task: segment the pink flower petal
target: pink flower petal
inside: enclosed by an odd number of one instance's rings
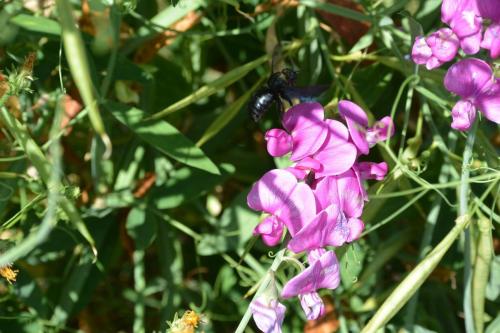
[[[480,51],[482,39],[482,33],[480,29],[478,32],[474,34],[464,38],[460,39],[460,46],[463,50],[465,54],[472,55],[477,53]]]
[[[362,178],[364,179],[368,179],[383,180],[388,170],[388,166],[386,162],[377,163],[369,162],[359,162],[357,165],[359,171]]]
[[[443,0],[441,8],[441,20],[445,23],[449,24],[458,11],[461,9],[464,4],[465,0]]]
[[[359,184],[358,180],[355,174],[352,170],[348,170],[348,171],[336,177],[337,179],[337,186],[339,202],[339,206],[342,211],[349,217],[357,217],[361,216],[363,209],[364,203]]]
[[[478,0],[477,3],[479,12],[482,17],[491,19],[492,20],[498,22],[500,22],[500,5],[498,1],[499,0]]]
[[[270,155],[274,157],[279,157],[284,155],[288,153],[292,150],[292,137],[285,131],[281,129],[271,129],[266,132],[265,137],[267,144],[267,150]]]
[[[286,308],[283,304],[279,303],[277,299],[271,299],[269,300],[263,295],[252,301],[250,305],[250,309],[252,313],[255,322],[257,326],[262,332],[269,333],[282,333],[281,327],[284,319]]]
[[[293,146],[291,160],[296,161],[313,154],[319,149],[325,140],[328,134],[328,129],[324,121],[324,111],[321,105],[316,102],[311,102],[309,103],[302,103],[294,106],[286,112],[283,118],[283,125],[288,131],[292,137],[293,141]]]
[[[447,62],[452,60],[456,55],[458,51],[459,45],[459,41],[458,37],[454,34],[452,30],[448,28],[442,28],[437,31],[431,34],[426,40],[432,51],[432,53],[439,61],[443,62]]]
[[[472,103],[466,100],[459,100],[455,105],[452,110],[451,114],[453,119],[452,122],[451,127],[457,130],[464,131],[468,130],[471,126],[475,119],[476,115],[476,109]]]
[[[316,201],[313,193],[310,187],[303,183],[298,183],[294,190],[286,200],[285,204],[275,213],[285,224],[288,228],[293,237],[302,227],[316,216]]]
[[[332,204],[334,204],[340,207],[340,200],[338,192],[337,183],[337,178],[334,176],[330,176],[319,179],[313,192],[319,205],[318,204],[318,209],[322,210],[325,209]]]
[[[349,236],[347,237],[346,242],[352,242],[358,239],[361,235],[365,227],[363,221],[357,218],[350,218],[348,221],[349,232]]]
[[[334,237],[334,232],[337,221],[339,210],[336,205],[330,205],[328,208],[322,211],[309,223],[304,226],[290,241],[287,246],[292,252],[299,253],[308,250],[312,250],[325,247],[326,246],[337,246],[338,242]]]
[[[348,134],[347,128],[340,122],[333,120],[327,120],[330,129],[328,138],[318,152],[315,154],[314,159],[318,160],[322,165],[322,169],[316,172],[316,178],[327,176],[340,174],[351,168],[355,161],[357,156],[357,148],[352,144],[347,142]]]
[[[279,244],[283,235],[284,227],[283,223],[274,216],[268,216],[258,224],[255,228],[253,232],[254,235],[261,235],[263,241],[266,245],[271,247],[275,246]]]
[[[368,154],[369,150],[368,144],[366,140],[366,129],[368,125],[368,119],[365,112],[356,104],[350,101],[345,100],[341,100],[338,105],[340,115],[344,117],[346,121],[351,138],[361,154]]]
[[[487,89],[483,89],[482,93],[478,96],[476,100],[476,104],[479,109],[484,115],[488,119],[500,125],[500,82],[496,82],[488,87]]]
[[[298,295],[302,308],[308,320],[315,320],[323,316],[325,312],[324,308],[324,304],[322,300],[319,296],[317,292],[311,292],[313,293],[301,294]]]
[[[477,33],[481,31],[482,25],[482,19],[474,8],[462,8],[461,11],[455,14],[450,23],[450,25],[454,32],[460,39],[468,37]]]
[[[273,214],[284,205],[290,195],[297,185],[297,179],[290,173],[284,170],[275,169],[268,172],[258,181],[253,186],[247,197],[247,203],[249,207],[255,210]]]
[[[424,65],[424,63],[425,65],[432,55],[432,51],[430,47],[428,45],[425,38],[422,36],[418,36],[418,38],[417,36],[414,44],[413,44],[411,56],[413,61],[417,64]]]
[[[481,43],[481,47],[490,50],[490,57],[494,59],[500,57],[500,23],[493,23],[485,30],[484,37]]]
[[[373,126],[367,129],[366,137],[368,143],[370,147],[373,147],[377,142],[384,141],[389,137],[393,136],[395,132],[395,127],[391,117],[387,116],[379,120],[380,121],[375,122]]]
[[[338,287],[340,280],[338,261],[333,251],[329,251],[322,255],[320,259],[316,261],[310,266],[289,281],[284,287],[281,294],[283,298],[289,298],[297,295],[310,293],[322,288],[334,289]]]
[[[444,82],[446,89],[464,98],[470,97],[481,91],[482,88],[489,82],[491,82],[492,76],[492,70],[486,62],[475,58],[468,58],[460,61],[451,66],[445,75]]]
[[[432,70],[441,66],[442,64],[443,66],[443,62],[440,61],[437,57],[433,56],[432,55],[426,63],[426,69],[428,70]]]

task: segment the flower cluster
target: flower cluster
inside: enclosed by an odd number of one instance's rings
[[[412,49],[412,58],[415,63],[423,65],[430,70],[438,67],[454,59],[457,55],[460,47],[466,55],[473,55],[479,52],[481,48],[488,50],[490,58],[494,59],[500,57],[500,2],[496,0],[444,0],[441,9],[441,20],[450,28],[442,28],[425,38],[421,36],[417,37]],[[498,79],[494,77],[493,71],[488,63],[477,58],[463,59],[451,66],[446,75],[444,83],[447,90],[461,97],[460,101],[456,104],[452,111],[452,128],[463,131],[468,130],[474,122],[478,108],[486,118],[500,124],[500,88]]]
[[[266,132],[267,150],[271,156],[278,157],[288,154],[293,166],[283,169],[275,169],[268,172],[254,184],[247,198],[248,206],[255,210],[263,212],[267,215],[254,230],[254,235],[260,235],[266,245],[275,246],[282,241],[285,230],[288,230],[287,248],[295,253],[307,253],[308,267],[286,283],[280,296],[287,299],[297,295],[308,320],[318,319],[324,312],[323,303],[316,290],[323,288],[335,289],[340,283],[339,266],[335,253],[326,247],[338,247],[356,240],[364,229],[364,222],[360,219],[367,196],[362,182],[367,179],[382,180],[387,172],[387,163],[360,162],[358,158],[369,153],[369,148],[395,133],[391,117],[385,117],[369,128],[367,114],[355,103],[343,99],[338,106],[340,117],[345,122],[324,118],[324,111],[321,105],[315,102],[304,103],[293,106],[283,116],[283,129],[272,129]],[[268,293],[252,301],[251,308],[258,327],[265,332],[280,332],[285,310],[284,306],[278,302],[277,297]]]

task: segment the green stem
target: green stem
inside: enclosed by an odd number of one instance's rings
[[[469,180],[470,172],[470,168],[476,131],[478,126],[478,121],[475,121],[468,133],[464,150],[461,172],[461,181],[459,189],[459,209],[458,214],[459,218],[467,218],[468,208]],[[470,230],[466,228],[464,235],[465,240],[464,245],[464,291],[463,302],[465,322],[466,333],[474,333],[475,329],[472,305],[471,278],[472,276],[471,248],[471,241]]]
[[[145,316],[144,291],[146,286],[144,275],[144,257],[145,251],[141,249],[137,249],[133,252],[134,274],[134,287],[136,294],[139,299],[135,302],[134,307],[134,314],[133,333],[145,333],[145,324],[144,320]]]
[[[272,278],[282,262],[286,251],[286,247],[277,253],[273,262],[267,273],[260,282],[260,286],[252,299],[252,301],[258,297],[268,286]],[[234,333],[243,333],[252,315],[250,307],[248,307],[239,324]]]

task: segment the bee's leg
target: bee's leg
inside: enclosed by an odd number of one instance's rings
[[[285,111],[285,109],[280,97],[278,95],[276,98],[277,107],[281,114],[283,114]]]

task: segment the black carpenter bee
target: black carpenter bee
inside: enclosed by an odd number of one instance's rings
[[[284,113],[285,110],[282,100],[285,100],[289,105],[293,105],[293,100],[298,99],[302,101],[310,100],[325,91],[328,86],[323,85],[319,86],[301,87],[295,87],[295,82],[297,78],[297,71],[287,68],[280,71],[272,73],[265,86],[260,89],[253,95],[248,104],[248,111],[252,119],[257,123],[261,118],[270,108],[274,102],[276,102],[278,109]]]

